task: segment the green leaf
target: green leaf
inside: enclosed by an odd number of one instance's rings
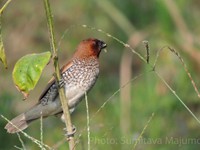
[[[3,44],[2,36],[1,31],[1,13],[0,15],[0,60],[4,65],[5,68],[7,68],[7,63],[5,54],[5,50]]]
[[[38,81],[45,66],[46,66],[50,59],[51,55],[50,51],[42,53],[36,54],[30,54],[23,57],[19,60],[18,61],[15,65],[12,76],[13,76],[13,80],[18,90],[24,95],[24,99],[26,99],[27,98],[30,91],[34,88]]]

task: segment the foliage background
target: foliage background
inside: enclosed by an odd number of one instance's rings
[[[194,80],[199,86],[200,61],[199,57],[200,53],[199,49],[200,45],[200,22],[199,18],[200,10],[200,3],[196,0],[191,1],[183,0],[171,1],[173,0],[153,0],[145,1],[127,0],[123,2],[119,0],[102,1],[86,0],[78,1],[50,0],[54,16],[56,39],[58,43],[61,41],[59,54],[60,64],[64,64],[72,55],[77,44],[82,40],[89,37],[96,37],[104,40],[108,44],[107,53],[102,53],[100,58],[101,66],[101,71],[99,79],[95,86],[89,94],[89,109],[91,117],[113,93],[119,89],[123,78],[128,79],[131,73],[131,79],[143,72],[144,75],[131,83],[129,96],[121,94],[115,95],[95,117],[91,122],[91,148],[94,149],[129,149],[133,148],[134,140],[142,131],[152,113],[156,113],[143,134],[143,140],[161,140],[162,142],[151,143],[140,142],[135,149],[159,149],[163,150],[172,149],[199,149],[200,137],[199,125],[192,117],[176,98],[165,86],[154,73],[149,73],[150,68],[128,49],[126,49],[121,44],[101,33],[93,30],[81,27],[80,25],[85,24],[93,27],[100,28],[132,46],[136,50],[145,57],[145,50],[142,40],[149,40],[151,54],[150,61],[153,64],[155,57],[157,51],[165,45],[169,45],[177,49],[187,64]],[[38,0],[30,1],[22,0],[20,1],[12,1],[4,12],[2,25],[3,38],[8,61],[8,68],[6,71],[0,64],[0,113],[10,119],[20,113],[30,108],[37,100],[41,92],[52,75],[53,71],[52,62],[47,66],[38,84],[27,101],[22,101],[22,96],[16,89],[13,84],[11,75],[14,65],[19,58],[27,54],[32,53],[42,52],[50,49],[48,35],[46,19],[42,1]],[[200,116],[199,99],[192,86],[190,81],[177,57],[165,49],[160,55],[156,68],[191,110],[198,116]],[[62,128],[65,126],[55,116],[44,120],[44,142],[52,147],[64,138]],[[84,129],[86,125],[86,117],[85,102],[83,101],[72,116],[73,122],[77,129],[77,138],[80,133],[82,134],[77,149],[87,149],[87,133]],[[14,145],[21,146],[17,136],[8,134],[4,129],[6,122],[0,118],[0,149],[15,149]],[[40,133],[40,122],[38,121],[31,125],[26,131],[30,135],[39,139]],[[22,136],[27,149],[39,149],[36,145],[26,138]],[[131,55],[131,69],[128,62],[122,65],[123,58],[124,56],[126,61],[130,59]],[[174,137],[174,140],[170,143],[166,143],[166,138]],[[195,139],[196,143],[186,142],[184,145],[184,140]],[[69,29],[67,33],[62,40],[60,39],[66,29]],[[63,143],[58,149],[65,149],[67,144]],[[127,114],[122,114],[123,107],[127,108]],[[6,0],[0,0],[0,7],[4,4]],[[128,72],[120,71],[124,68],[128,68]],[[128,104],[124,102],[130,98],[131,101]],[[183,140],[176,143],[175,139]]]

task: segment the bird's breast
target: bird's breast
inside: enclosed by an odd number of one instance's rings
[[[78,104],[78,103],[85,94],[86,93],[92,88],[96,81],[98,77],[99,73],[99,67],[98,62],[90,64],[86,64],[78,62],[80,63],[76,64],[78,63],[75,63],[62,74],[65,84],[65,93],[69,103],[69,106],[73,107],[74,106]]]

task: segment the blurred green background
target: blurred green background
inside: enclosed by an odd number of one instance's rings
[[[179,0],[175,1],[171,0],[128,0],[124,1],[118,0],[104,0],[98,1],[92,0],[72,1],[56,0],[57,1],[50,0],[51,6],[54,17],[55,32],[57,44],[59,43],[59,52],[60,64],[63,65],[72,55],[78,43],[82,40],[89,37],[95,37],[101,39],[107,43],[107,53],[102,52],[100,58],[100,75],[96,84],[88,96],[90,117],[91,149],[132,149],[141,150],[145,149],[152,150],[156,149],[161,150],[176,149],[187,150],[191,149],[196,150],[200,148],[200,124],[189,113],[152,70],[150,66],[145,63],[136,55],[117,41],[98,31],[82,27],[83,24],[101,29],[122,41],[129,44],[144,57],[146,57],[146,52],[145,47],[142,41],[148,40],[150,48],[150,64],[153,64],[158,50],[167,45],[173,47],[180,53],[188,67],[194,80],[199,88],[200,81],[199,77],[200,71],[200,1],[196,0],[191,1],[185,0]],[[2,33],[8,61],[8,69],[6,70],[0,64],[0,114],[10,119],[28,109],[36,102],[46,84],[53,74],[53,67],[52,62],[46,67],[39,82],[36,87],[31,93],[27,101],[22,101],[22,96],[15,87],[12,81],[12,70],[17,60],[26,54],[42,52],[50,50],[48,35],[47,24],[42,0],[29,1],[25,0],[15,1],[13,0],[6,9],[3,14],[2,23]],[[167,82],[196,116],[200,119],[200,101],[188,77],[177,56],[165,48],[162,51],[156,64],[156,70]],[[64,136],[63,129],[64,125],[57,117],[51,117],[43,121],[44,129],[44,143],[56,149],[66,149],[67,145],[63,140]],[[87,123],[85,102],[84,99],[72,115],[72,120],[77,129],[76,138],[78,142],[77,149],[83,150],[87,148],[87,132],[85,129]],[[14,146],[22,147],[17,135],[8,134],[4,129],[6,121],[0,117],[0,149],[5,150],[16,149]],[[40,121],[36,121],[25,131],[30,135],[40,140]],[[22,135],[21,136],[27,149],[40,149],[37,145]],[[142,132],[145,127],[144,133],[134,149],[135,141]],[[96,115],[96,111],[107,101],[106,105]],[[6,0],[0,0],[0,7],[2,7]],[[153,118],[148,124],[148,122],[154,112]],[[65,31],[66,31],[65,37],[61,38]],[[138,76],[136,80],[132,81],[130,80]],[[118,93],[119,87],[123,87]]]

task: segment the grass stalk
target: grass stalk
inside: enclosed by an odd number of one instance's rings
[[[87,133],[88,137],[87,135],[88,141],[88,150],[90,150],[90,144],[91,146],[90,142],[91,144],[90,139],[90,121],[89,112],[88,101],[87,94],[85,91],[85,98],[86,106],[87,120]]]
[[[25,150],[26,150],[25,144],[24,143],[22,139],[21,138],[20,134],[18,132],[17,134],[18,138],[22,146],[22,149]]]
[[[7,0],[7,1],[0,10],[0,16],[2,14],[4,10],[12,0]]]
[[[29,135],[20,129],[16,126],[9,120],[4,116],[2,115],[0,115],[1,117],[2,118],[11,124],[21,132],[19,133],[22,133],[25,137],[29,139],[36,144],[41,148],[43,147],[47,148],[51,150],[52,148],[49,146],[45,144],[40,142],[40,141]]]
[[[43,120],[42,113],[41,111],[40,124],[40,140],[43,145]],[[45,149],[42,144],[41,150],[44,150]]]
[[[146,129],[153,118],[154,116],[154,111],[146,124],[143,129],[136,141],[133,147],[133,150],[135,149],[138,143],[142,137]]]

